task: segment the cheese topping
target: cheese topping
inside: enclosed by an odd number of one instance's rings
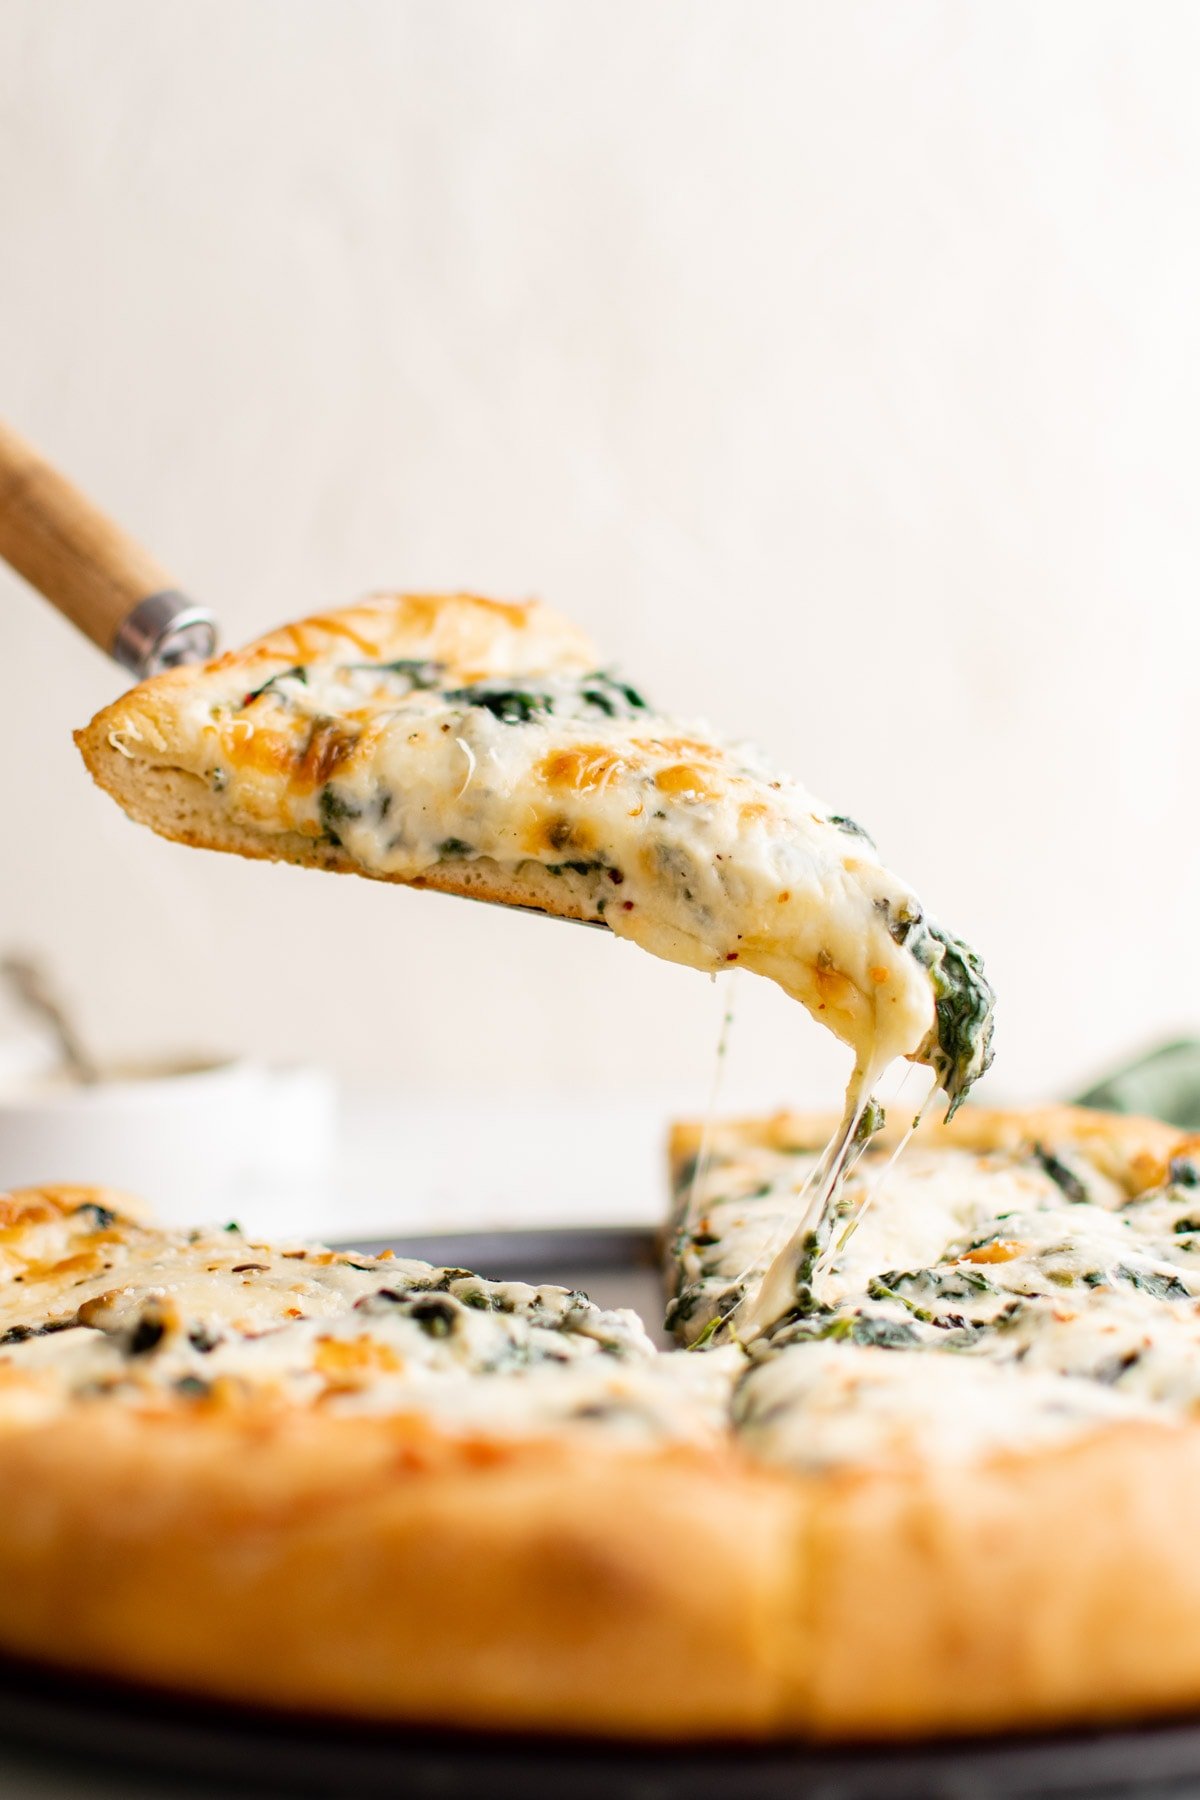
[[[722,1433],[733,1370],[727,1360],[658,1356],[634,1313],[599,1310],[582,1295],[562,1288],[486,1281],[470,1273],[387,1256],[363,1257],[301,1245],[277,1248],[247,1239],[235,1228],[174,1234],[140,1227],[91,1202],[64,1214],[50,1206],[0,1231],[0,1419],[18,1423],[73,1403],[103,1401],[132,1406],[267,1401],[340,1412],[435,1415],[440,1428],[490,1436],[543,1435],[577,1427],[618,1442],[708,1441]]]
[[[737,1389],[733,1418],[757,1455],[805,1468],[910,1457],[924,1460],[1033,1445],[1120,1420],[1166,1423],[1200,1410],[1200,1171],[1187,1161],[1174,1164],[1166,1186],[1133,1195],[1080,1151],[1035,1146],[1022,1153],[983,1153],[919,1143],[897,1163],[884,1149],[867,1150],[838,1198],[839,1215],[847,1218],[868,1201],[856,1232],[833,1255],[827,1281],[815,1292],[812,1254],[799,1263],[789,1307],[769,1331],[749,1344],[749,1366]],[[680,1170],[670,1324],[683,1343],[701,1344],[738,1304],[762,1280],[769,1245],[794,1212],[816,1155],[751,1145],[713,1155],[697,1186],[693,1169]]]
[[[1200,1166],[1179,1159],[1163,1185],[1145,1192],[1075,1146],[980,1152],[919,1142],[898,1165],[880,1148],[866,1150],[838,1201],[843,1214],[870,1200],[857,1233],[837,1248],[821,1293],[800,1273],[784,1316],[750,1342],[712,1346],[712,1324],[762,1279],[766,1241],[789,1222],[817,1156],[722,1138],[705,1171],[679,1170],[670,1324],[688,1349],[657,1353],[634,1313],[601,1310],[576,1291],[501,1281],[388,1255],[376,1258],[300,1244],[273,1247],[229,1229],[170,1234],[128,1221],[98,1200],[0,1199],[0,1426],[58,1419],[72,1406],[104,1404],[156,1412],[166,1407],[269,1405],[421,1420],[450,1435],[502,1440],[582,1433],[614,1449],[733,1445],[762,1462],[808,1471],[959,1460],[1044,1447],[1120,1424],[1164,1428],[1200,1412]]]

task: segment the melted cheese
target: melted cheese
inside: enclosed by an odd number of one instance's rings
[[[918,1143],[899,1166],[878,1149],[865,1152],[838,1203],[847,1212],[869,1197],[859,1230],[835,1251],[824,1291],[798,1283],[785,1315],[750,1343],[657,1353],[633,1313],[601,1310],[572,1290],[499,1282],[410,1260],[342,1254],[307,1245],[269,1246],[233,1230],[166,1233],[133,1223],[96,1204],[0,1209],[0,1426],[58,1419],[79,1404],[138,1409],[256,1403],[423,1420],[445,1433],[504,1440],[583,1432],[614,1448],[731,1443],[761,1462],[806,1470],[956,1460],[1036,1449],[1125,1423],[1167,1427],[1200,1411],[1200,1171],[1177,1164],[1167,1185],[1135,1198],[1079,1150],[979,1153]],[[705,1171],[681,1171],[672,1320],[679,1336],[692,1344],[763,1276],[769,1240],[791,1221],[815,1156],[754,1146],[716,1150]]]
[[[389,1257],[367,1258],[298,1245],[274,1249],[235,1230],[173,1234],[140,1227],[87,1204],[74,1212],[24,1220],[0,1240],[0,1422],[25,1423],[73,1404],[102,1401],[136,1407],[258,1400],[344,1412],[433,1416],[441,1429],[491,1437],[531,1436],[580,1428],[618,1443],[711,1441],[722,1433],[733,1371],[729,1360],[658,1356],[634,1313],[599,1310],[582,1295],[561,1288],[486,1281],[472,1274]]]
[[[1166,1187],[1135,1199],[1078,1150],[984,1153],[918,1144],[897,1165],[886,1151],[867,1151],[837,1203],[845,1217],[867,1202],[859,1228],[832,1255],[828,1278],[818,1293],[802,1270],[782,1317],[749,1344],[750,1367],[738,1387],[733,1416],[757,1456],[807,1468],[912,1458],[961,1458],[1055,1441],[1122,1419],[1167,1424],[1200,1411],[1200,1195],[1185,1164]],[[699,1343],[723,1317],[740,1336],[738,1304],[762,1282],[772,1243],[795,1215],[817,1157],[752,1145],[710,1160],[694,1187],[689,1170],[679,1184],[671,1324],[683,1342]]]
[[[931,1463],[964,1462],[1000,1453],[1036,1451],[1105,1426],[1143,1419],[1146,1410],[1124,1394],[1051,1375],[1032,1375],[1008,1366],[970,1364],[930,1352],[901,1357],[879,1347],[818,1347],[783,1350],[753,1368],[737,1388],[733,1418],[746,1448],[763,1460],[806,1472],[911,1462]]]

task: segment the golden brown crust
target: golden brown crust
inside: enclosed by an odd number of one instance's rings
[[[973,1465],[830,1479],[805,1491],[813,1684],[801,1703],[804,1727],[823,1736],[887,1737],[1036,1727],[1081,1721],[1137,1717],[1200,1705],[1200,1567],[1188,1549],[1200,1497],[1200,1428],[1117,1427],[1058,1450]]]
[[[61,1425],[7,1434],[0,1442],[0,1642],[7,1651],[66,1666],[249,1703],[370,1718],[669,1738],[739,1736],[897,1737],[1146,1715],[1200,1703],[1200,1575],[1185,1550],[1200,1488],[1200,1431],[1123,1428],[1055,1452],[970,1466],[787,1482],[696,1453],[576,1456],[557,1446],[451,1446],[409,1422],[195,1409],[156,1418],[93,1406]]]
[[[97,1673],[275,1707],[433,1723],[674,1737],[771,1734],[782,1728],[786,1694],[797,1665],[790,1577],[794,1541],[791,1487],[721,1447],[634,1449],[590,1438],[498,1438],[440,1430],[430,1415],[345,1415],[242,1394],[224,1384],[204,1400],[79,1400],[51,1418],[0,1408],[0,1645],[6,1652]],[[11,1242],[87,1202],[113,1202],[105,1189],[60,1188],[0,1194],[0,1234]],[[26,1379],[13,1369],[0,1376],[0,1399]]]
[[[7,1650],[71,1666],[252,1703],[427,1722],[672,1736],[770,1733],[781,1728],[786,1669],[796,1666],[789,1634],[790,1497],[784,1485],[726,1462],[683,1453],[574,1456],[566,1446],[451,1447],[401,1421],[206,1412],[149,1418],[93,1404],[62,1425],[0,1438],[0,1641]]]
[[[54,1184],[41,1187],[0,1191],[0,1233],[17,1235],[28,1226],[68,1215],[85,1205],[99,1206],[135,1220],[145,1218],[145,1203],[121,1190],[82,1184]]]
[[[412,657],[443,663],[461,682],[504,673],[583,669],[595,666],[596,652],[589,639],[577,627],[539,601],[503,602],[463,593],[428,595],[379,593],[352,605],[278,628],[246,646],[214,660],[210,668],[239,667],[264,678],[272,670],[351,651],[373,660]],[[183,673],[157,678],[164,683],[188,678]]]

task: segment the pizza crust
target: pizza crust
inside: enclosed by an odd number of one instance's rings
[[[573,1732],[660,1740],[913,1737],[1133,1718],[1200,1704],[1200,1573],[1184,1549],[1200,1492],[1200,1431],[1119,1431],[1049,1454],[966,1468],[790,1481],[696,1454],[576,1457],[557,1446],[448,1445],[417,1423],[272,1416],[140,1416],[92,1408],[61,1425],[5,1435],[0,1456],[0,1643],[8,1652],[59,1666],[250,1705],[415,1724]]]
[[[1200,1429],[1117,1428],[1055,1451],[975,1465],[831,1478],[806,1490],[807,1560],[811,1580],[812,1682],[795,1723],[818,1736],[872,1738],[1027,1729],[1149,1716],[1200,1705],[1200,1566],[1187,1549],[1200,1495]]]
[[[61,1425],[5,1436],[0,1453],[0,1642],[6,1650],[63,1666],[251,1704],[414,1723],[663,1737],[762,1736],[782,1729],[787,1679],[797,1662],[790,1631],[791,1498],[786,1485],[722,1460],[683,1453],[577,1456],[561,1445],[449,1444],[415,1421],[196,1412],[150,1417],[92,1406]]]

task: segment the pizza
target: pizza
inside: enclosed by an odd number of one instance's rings
[[[0,1211],[0,1649],[45,1663],[251,1704],[412,1724],[539,1729],[671,1740],[913,1736],[1143,1715],[1200,1703],[1200,1577],[1186,1551],[1200,1486],[1200,1143],[1158,1123],[1055,1108],[1005,1113],[965,1107],[950,1123],[925,1124],[898,1162],[895,1132],[877,1134],[845,1181],[821,1291],[800,1270],[788,1306],[749,1335],[739,1326],[780,1240],[794,1234],[829,1120],[794,1116],[675,1129],[663,1265],[674,1348],[656,1350],[640,1319],[559,1288],[494,1281],[468,1270],[248,1238],[235,1227],[169,1233],[137,1219],[119,1196],[75,1188],[10,1194]]]
[[[237,1229],[169,1233],[136,1223],[118,1196],[82,1189],[50,1189],[0,1199],[0,1648],[27,1658],[228,1700],[424,1722],[665,1734],[766,1724],[757,1632],[763,1593],[787,1546],[787,1511],[769,1478],[746,1480],[721,1449],[730,1375],[718,1360],[658,1356],[633,1314],[599,1311],[577,1292],[485,1281],[468,1271],[247,1240]],[[689,1643],[721,1640],[698,1684],[686,1665]],[[752,1542],[733,1537],[751,1519]]]
[[[76,737],[92,775],[134,818],[184,843],[436,889],[602,925],[658,955],[714,974],[742,966],[772,978],[850,1045],[857,1059],[846,1132],[850,1136],[881,1068],[900,1055],[927,1063],[954,1106],[990,1061],[993,998],[976,954],[928,916],[911,888],[882,865],[870,837],[852,818],[829,809],[752,747],[654,709],[632,684],[611,672],[579,629],[539,603],[503,604],[467,595],[386,595],[278,630],[241,651],[154,678],[103,711]]]

